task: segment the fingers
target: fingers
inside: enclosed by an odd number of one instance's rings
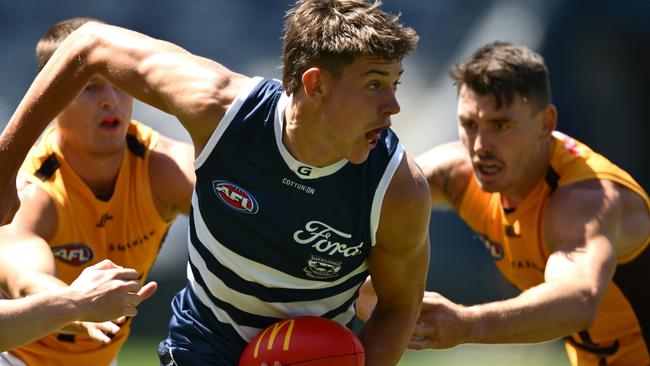
[[[410,349],[417,350],[421,350],[431,348],[435,348],[430,340],[425,337],[421,336],[414,336],[409,340],[408,347]]]
[[[149,298],[156,292],[157,288],[157,283],[152,281],[143,286],[138,292],[137,295],[141,298],[140,302],[141,302]]]
[[[110,337],[109,337],[100,330],[95,328],[89,328],[88,330],[88,334],[91,339],[98,341],[102,343],[106,344],[110,343],[111,339]]]
[[[82,334],[86,332],[85,328],[82,324],[84,323],[80,321],[75,321],[71,323],[58,330],[59,333],[68,334]]]
[[[122,267],[117,265],[110,260],[109,259],[105,259],[93,265],[88,267],[88,268],[99,269],[105,269],[122,268]]]
[[[77,279],[74,282],[90,284],[91,283],[99,284],[100,283],[109,281],[113,279],[126,281],[137,280],[139,276],[138,272],[136,270],[128,268],[124,268],[115,264],[109,260],[106,259],[84,269]]]
[[[138,311],[136,307],[143,301],[149,298],[154,294],[157,289],[157,283],[152,281],[141,287],[140,288],[139,282],[136,287],[137,293],[134,291],[130,291],[127,295],[126,300],[126,304],[123,310],[124,316],[129,317],[135,317]]]
[[[435,328],[430,325],[421,322],[417,322],[413,331],[412,335],[413,337],[424,338],[431,338],[435,337]]]
[[[109,322],[98,323],[94,323],[96,328],[102,331],[103,333],[108,334],[114,335],[118,333],[119,332],[121,328],[116,324],[111,321],[107,321]]]
[[[84,328],[91,339],[101,342],[105,344],[110,343],[111,339],[119,332],[121,328],[112,322],[108,322],[98,323],[86,322],[82,322]]]
[[[113,270],[117,273],[115,273],[115,279],[126,280],[124,281],[133,280],[137,280],[139,276],[138,272],[135,269],[125,268],[120,267]]]
[[[416,323],[411,337],[409,341],[408,348],[418,350],[430,348],[437,348],[432,340],[437,339],[436,328],[425,322],[423,322],[420,318]]]

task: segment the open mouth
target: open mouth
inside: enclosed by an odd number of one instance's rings
[[[389,128],[389,126],[385,126],[373,130],[366,133],[365,137],[367,142],[370,147],[370,148],[374,148],[377,144],[378,143],[382,133]]]
[[[117,128],[120,124],[120,120],[119,117],[112,115],[104,117],[101,121],[100,126],[101,127],[105,129],[113,129]]]
[[[503,167],[499,162],[492,160],[486,160],[484,161],[475,162],[475,166],[476,170],[481,176],[486,177],[493,177],[499,174]]]

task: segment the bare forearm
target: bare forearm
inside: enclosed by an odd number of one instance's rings
[[[364,346],[366,357],[366,365],[379,366],[384,365],[388,365],[392,366],[397,365],[407,345],[413,330],[413,326],[415,322],[415,311],[382,311],[379,305],[377,306],[371,316],[365,324],[360,334],[360,338]]]
[[[74,305],[69,294],[69,290],[65,289],[52,293],[35,295],[24,298],[12,300],[0,300],[0,344],[0,351],[4,351],[38,339],[52,332],[73,321],[77,318],[77,309]]]
[[[27,273],[17,273],[15,281],[9,287],[12,296],[16,298],[21,297],[28,296],[51,291],[67,287],[68,285],[64,282],[51,274],[38,272],[31,272]]]
[[[14,113],[2,134],[0,141],[1,150],[0,159],[0,165],[11,171],[17,171],[25,156],[34,142],[47,125],[76,97],[93,73],[88,67],[83,56],[85,45],[81,44],[71,52],[64,54],[56,53],[43,70],[38,75]],[[38,101],[47,99],[47,103]]]
[[[467,343],[515,343],[540,342],[558,338],[587,328],[591,325],[597,306],[591,297],[579,289],[569,289],[566,284],[557,285],[546,283],[527,290],[517,297],[507,300],[469,307],[468,311],[472,326]]]

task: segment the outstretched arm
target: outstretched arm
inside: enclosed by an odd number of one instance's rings
[[[86,320],[96,322],[108,321],[123,316],[135,316],[137,312],[136,307],[139,303],[152,295],[156,288],[155,282],[143,287],[139,284],[136,271],[117,266],[107,259],[97,264],[87,268],[81,274],[71,285],[51,291],[13,300],[0,300],[0,337],[0,352],[19,346],[44,336],[76,320]]]
[[[377,303],[372,313],[360,333],[360,338],[364,345],[367,365],[393,365],[397,364],[407,344],[417,317],[425,285],[429,259],[428,226],[431,206],[426,183],[419,169],[412,160],[405,156],[390,184],[383,203],[376,244],[371,250],[369,261],[371,274],[377,296]]]
[[[44,191],[32,184],[27,184],[21,188],[21,206],[11,224],[0,227],[0,283],[9,290],[12,297],[17,298],[38,294],[62,291],[69,286],[56,277],[56,269],[52,252],[47,242],[54,234],[58,225],[56,211],[49,197]],[[117,333],[121,328],[115,324],[104,320],[102,323],[77,322],[66,327],[66,331],[76,333],[88,333],[93,339],[103,342],[110,342],[110,338],[105,333]],[[30,324],[27,328],[38,329],[37,325]],[[155,287],[155,283],[150,283],[147,287]]]
[[[92,76],[99,74],[121,90],[153,106],[176,116],[189,133],[199,153],[247,78],[232,72],[218,63],[192,54],[178,46],[118,27],[90,22],[84,25],[68,36],[36,78],[11,118],[0,139],[0,187],[11,187],[15,180],[15,174],[33,143],[50,121],[75,98]],[[6,216],[15,206],[15,194],[6,191],[0,214]]]
[[[540,342],[564,336],[590,327],[594,320],[603,295],[614,273],[617,256],[615,245],[624,235],[620,229],[624,211],[619,188],[612,182],[592,180],[560,188],[552,196],[545,215],[545,238],[552,252],[547,261],[544,282],[523,292],[517,297],[507,300],[467,307],[455,304],[439,295],[429,293],[425,298],[415,334],[423,338],[411,343],[411,348],[446,348],[462,343],[513,343]]]

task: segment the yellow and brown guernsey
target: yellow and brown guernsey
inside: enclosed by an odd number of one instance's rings
[[[503,275],[521,291],[544,282],[545,262],[550,254],[543,235],[544,213],[549,198],[557,187],[588,179],[604,179],[613,181],[630,189],[643,198],[650,211],[650,199],[640,185],[627,173],[577,140],[558,132],[554,132],[553,150],[546,176],[515,210],[505,211],[502,206],[500,194],[482,191],[474,178],[470,181],[459,207],[459,214],[480,237]],[[592,327],[566,337],[566,347],[571,365],[650,365],[649,349],[650,343],[650,300],[646,280],[650,274],[650,252],[647,239],[632,255],[619,258],[614,279],[606,291],[595,322]]]
[[[149,158],[158,138],[157,132],[133,120],[127,132],[127,148],[111,198],[105,201],[98,199],[89,188],[68,164],[57,146],[54,131],[51,127],[32,149],[21,170],[22,177],[46,191],[55,204],[59,228],[49,243],[55,258],[57,277],[70,284],[85,268],[107,258],[122,266],[136,269],[141,275],[141,282],[145,279],[156,257],[171,221],[163,220],[154,203],[149,180]],[[53,334],[27,345],[10,351],[28,365],[71,365],[75,364],[108,365],[115,359],[120,348],[128,337],[130,322],[127,322],[107,346],[82,335]]]

